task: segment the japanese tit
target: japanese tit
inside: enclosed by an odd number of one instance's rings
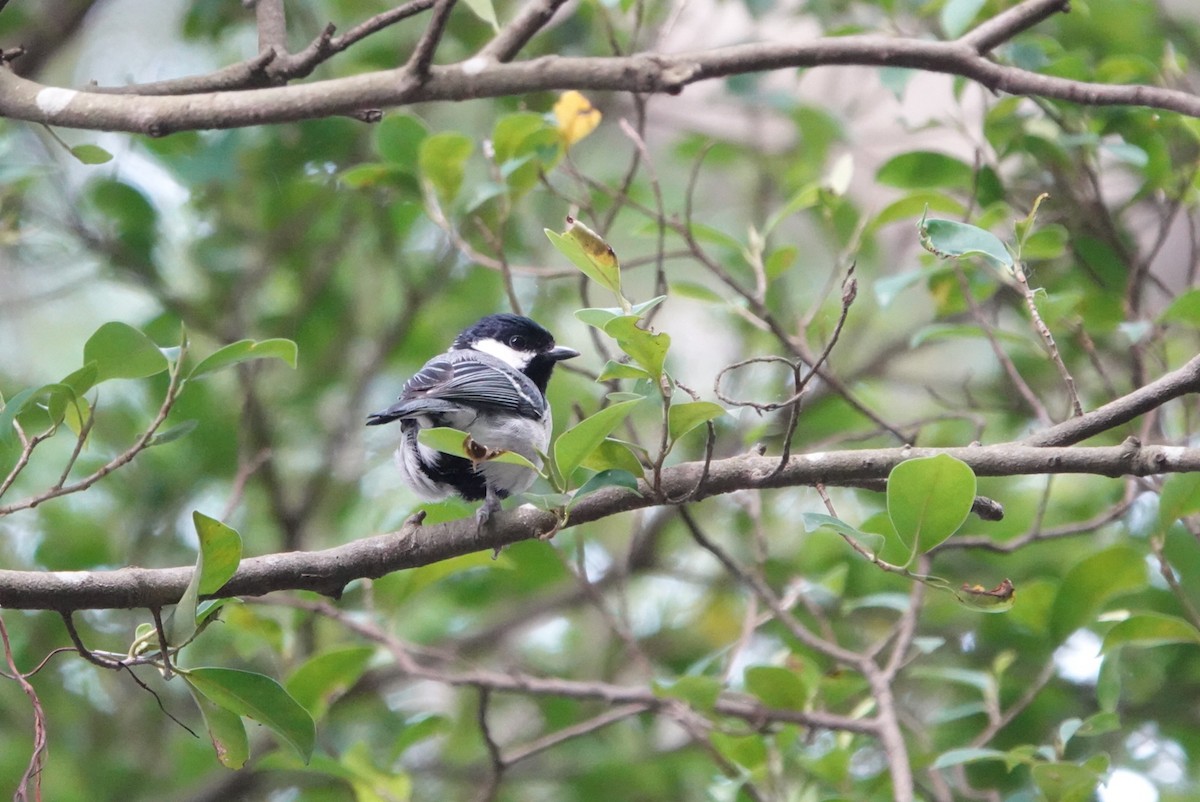
[[[575,349],[556,345],[551,333],[531,319],[511,314],[496,314],[485,317],[461,332],[448,351],[432,358],[404,385],[398,402],[384,410],[368,416],[367,426],[401,421],[401,441],[394,458],[404,482],[425,500],[439,500],[455,494],[469,501],[484,500],[475,518],[481,527],[500,506],[501,499],[529,488],[536,476],[528,467],[489,461],[475,462],[431,449],[418,441],[418,431],[423,428],[448,427],[466,431],[475,442],[490,449],[514,451],[540,467],[539,453],[547,451],[551,428],[551,411],[544,394],[555,363],[580,355]]]

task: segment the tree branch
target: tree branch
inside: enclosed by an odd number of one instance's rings
[[[1080,473],[1112,477],[1200,471],[1200,449],[1164,446],[1142,446],[1132,439],[1120,446],[1089,448],[1045,448],[1011,444],[944,449],[902,448],[802,454],[793,457],[780,472],[778,457],[750,455],[708,462],[708,474],[693,500],[749,489],[765,489],[822,484],[833,486],[854,485],[865,480],[886,478],[892,468],[904,460],[945,453],[964,461],[980,476]],[[253,596],[279,590],[306,589],[337,597],[349,582],[442,561],[460,555],[499,548],[553,531],[560,523],[555,513],[524,506],[493,516],[491,523],[480,532],[472,517],[424,528],[416,516],[395,532],[365,538],[321,551],[279,553],[243,560],[233,578],[212,597]],[[152,569],[130,567],[110,571],[40,572],[0,570],[0,608],[57,610],[136,608],[176,604],[194,569],[187,567]],[[605,488],[582,499],[573,507],[567,527],[658,504],[643,483],[640,496],[621,488]],[[662,473],[662,490],[667,498],[679,497],[696,487],[707,463],[698,461],[667,468]]]
[[[1056,99],[1086,105],[1148,106],[1200,118],[1200,96],[1185,91],[1144,85],[1114,85],[1066,79],[993,63],[963,41],[943,42],[869,35],[825,38],[803,43],[755,43],[676,54],[647,53],[624,57],[547,57],[507,64],[502,59],[521,39],[513,32],[510,45],[498,46],[460,64],[431,68],[428,80],[414,86],[402,68],[303,84],[189,96],[119,96],[47,86],[17,76],[9,69],[0,67],[0,116],[78,129],[124,131],[159,136],[176,131],[272,124],[351,113],[363,108],[394,107],[418,102],[457,101],[569,89],[679,94],[689,83],[732,75],[780,69],[841,65],[904,67],[964,76],[996,92]],[[503,31],[489,46],[506,41]]]

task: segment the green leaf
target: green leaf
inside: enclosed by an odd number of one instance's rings
[[[944,187],[969,188],[974,181],[974,171],[970,165],[960,160],[942,153],[923,151],[912,151],[895,156],[879,168],[875,177],[880,184],[906,189],[918,189]]]
[[[16,419],[34,399],[39,388],[26,388],[9,399],[0,410],[0,443],[16,439],[16,432],[13,425]]]
[[[744,673],[745,686],[750,693],[757,697],[768,707],[781,709],[804,710],[809,700],[809,691],[800,675],[786,668],[777,666],[760,665],[748,667]]]
[[[639,317],[643,316],[647,311],[663,302],[668,296],[661,295],[647,301],[634,305],[626,312],[620,308],[587,308],[575,311],[575,315],[581,322],[603,331],[605,326],[614,319],[628,315]]]
[[[954,534],[965,521],[971,509],[976,494],[976,478],[970,467],[961,461],[942,453],[933,457],[906,460],[895,467],[889,475],[886,494],[888,514],[901,540],[914,556],[927,552]]]
[[[499,31],[499,24],[493,4],[490,0],[465,0],[467,6],[482,20],[490,25],[494,31]]]
[[[199,667],[180,673],[189,685],[217,705],[238,715],[250,718],[270,728],[306,762],[310,759],[315,743],[315,724],[309,713],[274,680],[262,674],[220,667]]]
[[[60,383],[71,387],[77,395],[82,396],[95,385],[98,375],[98,367],[95,363],[89,362],[82,367],[74,371],[60,381]]]
[[[356,646],[327,651],[309,658],[292,673],[285,685],[286,691],[317,720],[324,716],[333,700],[344,693],[358,681],[365,671],[370,660],[375,653],[374,646]]]
[[[699,712],[708,712],[712,710],[723,689],[722,683],[717,679],[709,676],[685,675],[668,685],[655,682],[653,686],[654,694],[661,698],[672,698],[682,700]]]
[[[113,156],[108,151],[101,147],[93,144],[83,144],[71,148],[70,153],[79,161],[84,164],[91,165],[96,165],[106,163],[112,160]]]
[[[827,528],[839,534],[853,538],[873,553],[878,554],[884,544],[885,539],[883,535],[860,530],[835,517],[820,513],[802,513],[802,519],[806,532],[812,532],[822,528]]]
[[[242,556],[242,539],[237,531],[223,523],[194,510],[193,521],[200,543],[201,570],[198,588],[201,595],[212,594],[219,590],[236,572]]]
[[[425,138],[419,145],[418,162],[420,173],[434,188],[443,202],[451,202],[457,195],[464,179],[466,162],[473,150],[473,140],[465,135],[457,132],[441,132]]]
[[[169,364],[167,359],[156,345],[142,332],[124,323],[110,322],[102,325],[85,343],[83,361],[85,365],[94,362],[97,370],[96,383],[116,378],[142,378],[158,374],[168,369]]]
[[[556,467],[564,482],[569,480],[571,475],[600,445],[611,432],[624,420],[641,399],[625,401],[610,405],[575,425],[561,434],[554,443],[554,457]]]
[[[939,755],[932,765],[932,769],[943,769],[965,764],[987,760],[1008,760],[1008,753],[999,750],[986,748],[959,748],[950,750]]]
[[[375,148],[381,157],[391,164],[415,174],[416,170],[421,142],[429,136],[429,129],[423,121],[411,114],[389,114],[379,123],[374,132]]]
[[[971,23],[985,4],[986,0],[948,0],[942,8],[940,16],[941,27],[948,39],[956,39],[966,32]]]
[[[166,444],[184,437],[196,428],[198,424],[198,420],[187,420],[165,430],[156,433],[147,445],[150,447]]]
[[[1142,588],[1147,584],[1146,566],[1141,552],[1127,546],[1119,545],[1089,555],[1069,570],[1060,585],[1053,604],[1050,622],[1051,632],[1055,642],[1060,642],[1077,629],[1092,622],[1104,604],[1117,595]]]
[[[657,380],[662,375],[665,359],[670,346],[670,337],[665,333],[653,333],[637,326],[640,318],[634,315],[625,315],[609,321],[604,327],[604,332],[615,339],[619,347]]]
[[[980,255],[998,267],[1009,268],[1013,266],[1012,256],[997,237],[984,229],[971,225],[950,220],[930,219],[922,219],[919,229],[921,243],[924,248],[940,258],[957,258],[973,255]]]
[[[1179,519],[1200,512],[1200,473],[1177,473],[1172,475],[1165,481],[1159,498],[1158,515],[1158,534],[1164,533]]]
[[[621,297],[621,285],[620,264],[612,248],[595,232],[576,220],[568,217],[568,228],[562,235],[548,229],[544,229],[546,235],[553,245],[590,279]]]
[[[596,380],[598,382],[604,382],[617,379],[649,379],[653,378],[649,372],[639,366],[609,360],[602,369]]]
[[[694,401],[671,405],[668,411],[668,432],[672,442],[676,441],[689,432],[705,423],[725,414],[726,410],[718,404],[706,401]]]
[[[200,710],[208,733],[219,761],[227,768],[237,770],[244,766],[249,756],[249,746],[245,727],[239,715],[214,703],[201,694],[189,687],[189,692]]]
[[[1096,697],[1101,710],[1105,712],[1114,712],[1120,700],[1121,684],[1121,654],[1119,650],[1106,655],[1101,665],[1096,686]]]
[[[197,632],[197,611],[198,599],[201,594],[214,592],[220,589],[236,571],[241,557],[241,539],[236,531],[217,521],[195,511],[193,515],[193,521],[199,540],[199,547],[195,567],[192,576],[170,617],[170,641],[172,646],[180,646],[188,642]]]
[[[1170,324],[1180,324],[1189,326],[1193,328],[1200,328],[1200,289],[1193,288],[1177,296],[1158,317],[1159,322]]]
[[[780,248],[772,252],[764,261],[764,273],[768,281],[773,281],[785,273],[794,263],[799,252],[797,247],[788,245]]]
[[[1200,644],[1200,631],[1189,622],[1181,618],[1157,613],[1141,613],[1116,624],[1105,635],[1101,650],[1102,655],[1124,646],[1142,648],[1181,643]]]
[[[489,445],[485,443],[476,444],[490,450],[487,454],[478,453],[474,455],[468,453],[467,448],[469,443],[476,443],[468,432],[447,427],[436,427],[419,430],[418,439],[420,443],[438,451],[467,459],[473,462],[489,461],[524,466],[540,474],[540,468],[522,455],[511,451],[491,451]]]
[[[633,491],[636,495],[641,495],[637,481],[638,477],[628,471],[620,469],[608,469],[595,474],[586,481],[572,496],[572,504],[583,497],[606,487],[618,486]]]
[[[731,735],[715,730],[707,736],[718,751],[728,759],[745,768],[752,771],[764,765],[769,755],[766,744],[766,736],[757,733],[750,735]]]
[[[1089,802],[1101,779],[1101,773],[1085,765],[1057,762],[1055,763],[1037,763],[1032,766],[1031,773],[1035,784],[1047,802]]]
[[[297,364],[298,350],[296,343],[280,337],[261,341],[246,339],[222,347],[199,362],[188,375],[189,380],[196,379],[211,372],[254,359],[277,358],[287,363],[290,367],[295,368]]]
[[[582,467],[600,472],[610,469],[619,469],[625,471],[638,478],[644,477],[644,470],[642,464],[629,444],[613,438],[609,437],[600,443],[582,463]]]

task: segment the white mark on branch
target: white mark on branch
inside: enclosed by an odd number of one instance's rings
[[[493,61],[487,57],[477,56],[466,60],[460,66],[461,71],[464,75],[471,76],[477,75],[483,73]]]
[[[1161,446],[1161,453],[1164,458],[1164,464],[1168,466],[1175,464],[1187,453],[1187,448],[1179,446]]]
[[[55,87],[47,87],[38,92],[35,98],[36,106],[44,113],[53,115],[63,111],[79,92],[74,90]]]

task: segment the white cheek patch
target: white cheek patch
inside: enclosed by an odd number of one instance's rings
[[[505,344],[492,338],[486,338],[471,344],[473,349],[487,354],[500,360],[519,371],[524,370],[528,365],[534,354],[517,351]]]

